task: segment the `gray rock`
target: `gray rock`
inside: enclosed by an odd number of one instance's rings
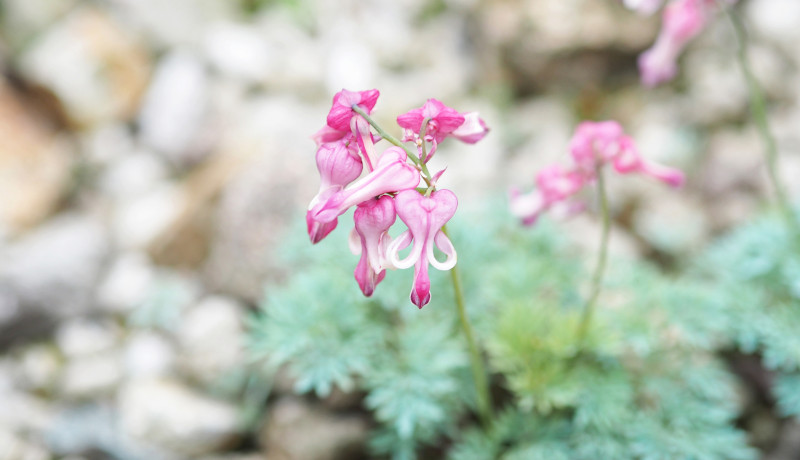
[[[202,395],[175,381],[165,380],[139,380],[128,383],[119,394],[120,421],[123,432],[132,438],[186,456],[195,456],[218,451],[235,443],[240,432],[237,410],[234,406]]]
[[[79,357],[68,362],[64,369],[59,388],[64,397],[70,399],[95,399],[103,395],[111,395],[122,380],[122,364],[119,352],[113,351],[105,352]]]
[[[155,281],[155,273],[147,256],[140,252],[130,252],[122,254],[114,261],[100,285],[97,294],[97,301],[100,306],[110,311],[117,312],[129,312],[144,302]]]
[[[177,332],[177,337],[180,348],[180,366],[195,378],[206,383],[213,383],[219,381],[221,376],[243,366],[244,362],[243,346],[244,334],[242,319],[245,312],[243,307],[231,299],[220,297],[209,297],[184,313]]]
[[[28,234],[7,248],[4,263],[0,269],[0,285],[5,284],[14,294],[20,306],[28,312],[32,309],[57,317],[61,317],[89,310],[92,306],[92,292],[102,269],[109,247],[107,236],[104,227],[90,218],[76,215],[63,215],[51,220],[47,224]]]
[[[267,422],[260,435],[260,441],[267,460],[343,460],[363,455],[367,434],[368,424],[362,417],[353,415],[334,415],[295,397],[284,397],[276,402],[272,408]]]
[[[200,140],[205,139],[204,131],[207,127],[209,112],[209,79],[203,64],[199,57],[187,51],[174,51],[162,58],[157,67],[144,99],[139,118],[142,141],[148,146],[168,156],[175,164],[180,165],[196,161],[204,154],[207,147]]]
[[[230,22],[213,25],[205,36],[204,46],[206,55],[215,68],[230,77],[250,83],[261,83],[274,71],[274,55],[275,51],[258,28],[238,23]]]
[[[67,358],[73,358],[95,354],[112,349],[119,339],[120,331],[113,323],[105,323],[78,318],[63,323],[56,332],[56,345]]]

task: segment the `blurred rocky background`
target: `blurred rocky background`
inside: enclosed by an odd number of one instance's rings
[[[758,137],[748,117],[747,94],[736,61],[732,30],[721,17],[687,50],[678,80],[654,91],[639,86],[635,57],[653,42],[661,19],[638,16],[611,0],[0,0],[0,460],[83,459],[327,460],[364,458],[364,439],[372,424],[357,395],[335,394],[324,402],[296,396],[283,376],[265,376],[243,351],[245,324],[266,283],[285,276],[273,255],[296,224],[318,185],[311,134],[323,125],[332,95],[341,88],[382,90],[375,116],[391,128],[394,117],[435,97],[462,111],[479,110],[493,132],[477,146],[445,145],[434,161],[449,169],[442,182],[457,192],[466,207],[514,186],[529,187],[539,167],[566,157],[566,142],[579,119],[620,118],[647,157],[686,169],[690,181],[680,194],[642,178],[611,182],[617,252],[677,268],[714,237],[761,210],[769,194]],[[749,28],[756,74],[765,86],[782,156],[781,174],[796,197],[800,191],[800,3],[796,0],[749,0],[736,7]],[[796,425],[767,426],[775,435],[753,435],[776,460],[798,440]],[[592,251],[597,222],[589,215],[575,218],[565,229]]]

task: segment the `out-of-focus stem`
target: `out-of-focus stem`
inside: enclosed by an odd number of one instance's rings
[[[585,302],[577,333],[578,341],[578,351],[582,350],[584,345],[596,302],[601,290],[603,277],[606,265],[610,230],[610,216],[602,167],[599,163],[595,167],[597,182],[597,191],[602,223],[599,252],[597,261],[592,278],[591,290]]]
[[[780,181],[778,173],[778,158],[779,154],[776,140],[770,128],[765,98],[761,87],[754,74],[748,58],[746,32],[743,25],[736,16],[724,2],[717,0],[717,4],[724,13],[732,26],[737,43],[737,58],[745,78],[748,89],[750,100],[751,112],[761,138],[764,145],[768,176],[774,191],[776,201],[780,211],[786,221],[789,230],[793,233],[796,240],[800,239],[800,225],[794,217],[790,202],[783,186]]]
[[[467,316],[463,292],[457,265],[450,270],[450,273],[455,293],[455,297],[461,328],[467,342],[469,352],[474,384],[475,384],[477,397],[478,413],[485,428],[490,428],[493,412],[489,389],[487,373],[483,363],[483,360]],[[449,237],[446,226],[443,226],[442,231]]]

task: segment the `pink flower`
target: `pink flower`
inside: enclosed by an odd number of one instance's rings
[[[338,224],[338,219],[323,223],[316,221],[313,217],[314,212],[312,210],[308,210],[306,216],[307,230],[312,244],[315,244],[322,240],[336,228]]]
[[[389,147],[381,156],[374,170],[345,189],[337,192],[324,201],[320,201],[313,209],[312,219],[321,223],[326,223],[332,221],[345,212],[348,208],[385,193],[400,191],[415,188],[419,184],[420,178],[419,171],[406,162],[407,156],[403,149],[396,147]]]
[[[489,129],[483,120],[479,117],[477,112],[470,112],[462,114],[464,118],[464,123],[452,132],[452,136],[466,143],[473,144],[484,138],[489,131]]]
[[[435,99],[431,98],[420,108],[414,109],[404,114],[397,117],[397,122],[401,127],[411,131],[413,133],[419,133],[422,127],[422,123],[426,118],[429,119],[426,130],[426,137],[438,143],[462,125],[465,121],[465,117],[455,110],[446,106],[441,102]]]
[[[388,261],[391,266],[401,269],[415,267],[414,281],[410,296],[411,301],[420,308],[430,302],[430,282],[427,269],[429,264],[440,270],[451,270],[457,262],[457,256],[454,246],[441,229],[454,215],[458,204],[455,194],[444,189],[433,192],[428,198],[413,190],[408,190],[398,193],[395,198],[396,213],[409,229],[391,242],[386,251]],[[447,257],[443,263],[435,259],[434,247],[438,247]],[[405,259],[399,260],[399,253],[413,242],[413,246],[409,255]]]
[[[311,137],[314,141],[318,147],[325,143],[333,142],[341,140],[351,132],[349,131],[340,131],[332,128],[326,124]]]
[[[540,214],[559,203],[567,200],[579,191],[584,186],[585,182],[583,175],[575,171],[566,171],[559,165],[551,165],[541,170],[536,177],[537,189],[527,194],[521,194],[517,189],[512,189],[510,193],[510,207],[512,214],[521,219],[523,225],[532,225],[537,221]],[[574,205],[566,205],[567,215],[581,208]]]
[[[653,46],[642,54],[638,60],[642,82],[645,86],[652,87],[672,79],[677,74],[677,59],[688,42],[700,33],[705,26],[708,18],[708,10],[713,2],[708,0],[673,0],[664,10],[662,28]]]
[[[588,177],[593,177],[596,165],[607,161],[614,157],[619,151],[619,140],[623,133],[621,125],[615,121],[608,121],[598,122],[586,121],[579,124],[569,144],[569,149],[577,168]]]
[[[357,154],[340,142],[323,144],[318,150],[316,156],[316,162],[320,177],[320,192],[334,186],[338,186],[342,188],[358,178],[361,174],[363,168],[361,159]]]
[[[362,108],[365,112],[370,113],[376,104],[379,93],[377,89],[355,92],[343,89],[334,96],[332,107],[327,117],[327,125],[335,130],[342,131],[350,131],[350,120],[356,113],[351,109],[356,105]]]
[[[392,197],[388,195],[384,195],[379,198],[370,199],[359,204],[354,214],[355,227],[354,232],[358,239],[356,246],[361,256],[354,272],[358,284],[364,295],[368,297],[372,295],[376,286],[385,277],[385,270],[383,261],[386,249],[391,239],[388,233],[389,228],[393,225],[396,219],[396,214]]]
[[[641,156],[637,148],[630,137],[626,136],[620,140],[621,148],[620,153],[614,158],[613,163],[614,169],[618,172],[622,174],[637,172],[648,175],[662,181],[671,186],[676,187],[682,186],[685,181],[685,176],[681,171],[644,160]]]

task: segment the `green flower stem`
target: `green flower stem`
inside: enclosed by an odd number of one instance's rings
[[[413,151],[410,147],[382,129],[375,120],[360,107],[355,105],[351,108],[366,120],[378,133],[381,137],[396,146],[400,147],[406,152],[407,156],[417,167],[423,174],[422,176],[427,185],[431,187],[431,177],[426,165],[417,158],[417,153]]]
[[[470,356],[471,367],[477,395],[478,412],[484,427],[488,428],[491,424],[493,413],[486,370],[466,312],[463,291],[457,265],[450,270],[450,272],[455,294],[455,298],[461,327],[467,342]],[[442,231],[449,237],[446,226],[442,226]]]
[[[755,76],[748,58],[746,32],[743,25],[724,3],[717,0],[717,4],[727,17],[732,27],[738,45],[737,52],[738,61],[745,78],[750,98],[751,113],[764,144],[768,176],[775,194],[776,201],[781,213],[786,221],[788,227],[800,245],[800,226],[793,215],[791,205],[786,192],[780,181],[778,173],[778,158],[779,154],[777,144],[769,123],[765,98],[760,85]]]
[[[578,340],[578,351],[582,350],[584,345],[596,302],[602,287],[602,282],[607,260],[608,247],[610,232],[610,216],[607,198],[605,188],[605,181],[603,173],[602,166],[598,163],[595,168],[597,180],[597,191],[602,223],[599,253],[596,266],[593,275],[590,293],[585,302],[577,334]]]

